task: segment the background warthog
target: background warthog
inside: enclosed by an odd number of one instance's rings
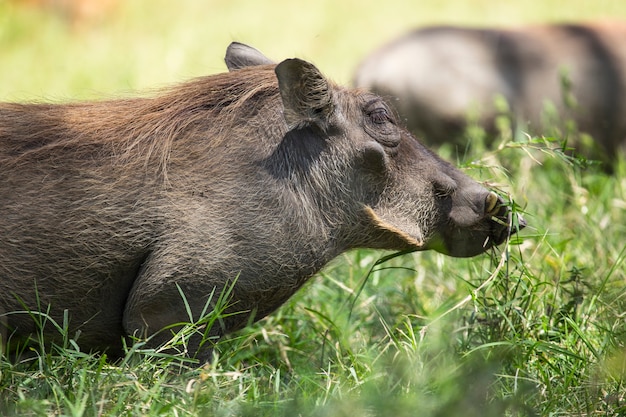
[[[385,102],[369,92],[349,90],[328,82],[312,64],[296,58],[274,65],[257,51],[240,44],[232,44],[225,57],[231,72],[192,80],[153,97],[60,105],[38,104],[2,104],[0,108],[0,227],[0,309],[6,313],[27,309],[49,311],[50,316],[61,323],[64,310],[68,311],[70,336],[80,331],[79,342],[84,349],[107,349],[113,356],[122,354],[122,339],[131,335],[149,336],[168,325],[190,321],[179,288],[196,318],[213,292],[219,294],[233,282],[230,312],[245,312],[226,317],[208,333],[215,337],[267,315],[289,298],[305,281],[341,252],[360,247],[411,250],[435,249],[454,256],[474,256],[505,240],[510,231],[510,212],[499,198],[429,151],[397,125]],[[29,314],[6,314],[10,344],[28,337],[36,330]],[[169,337],[164,331],[151,340],[154,345]],[[191,340],[190,353],[196,353],[201,340]],[[206,359],[208,350],[200,350],[199,357]]]
[[[467,115],[478,114],[478,123],[488,132],[494,132],[494,121],[500,110],[494,105],[497,94],[505,98],[513,116],[515,127],[539,136],[554,123],[553,119],[542,122],[546,102],[552,102],[562,120],[573,119],[579,130],[594,137],[602,148],[593,157],[605,157],[626,143],[626,24],[616,23],[607,24],[535,26],[512,29],[488,29],[436,26],[419,29],[383,47],[365,59],[355,74],[355,84],[383,95],[398,98],[393,103],[411,131],[434,144],[459,139],[467,125]],[[571,81],[571,88],[562,85]]]

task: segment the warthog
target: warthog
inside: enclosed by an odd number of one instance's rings
[[[398,98],[393,103],[411,131],[432,143],[444,143],[454,138],[459,142],[467,125],[468,116],[473,114],[479,124],[489,133],[495,133],[494,119],[503,112],[495,103],[496,95],[506,99],[516,129],[540,135],[554,123],[554,117],[546,117],[546,104],[554,106],[558,120],[575,120],[578,130],[592,135],[601,149],[590,156],[602,158],[612,154],[626,143],[626,24],[614,23],[600,24],[569,24],[525,27],[514,29],[487,29],[441,26],[426,27],[410,33],[374,52],[362,62],[355,74],[354,83],[382,95]]]
[[[228,314],[206,334],[215,338],[265,316],[286,301],[301,285],[338,254],[353,248],[377,248],[395,250],[436,250],[457,257],[475,256],[504,241],[511,232],[511,212],[502,199],[432,153],[398,125],[384,100],[369,92],[343,88],[328,81],[311,63],[292,58],[275,65],[254,49],[234,42],[225,55],[230,72],[192,80],[150,97],[67,104],[1,104],[0,111],[0,309],[4,314],[4,338],[12,347],[37,332],[33,318],[23,311],[44,311],[61,325],[66,317],[70,336],[77,334],[81,348],[123,355],[123,338],[153,336],[149,342],[153,347],[172,336],[160,329],[189,321],[188,309],[196,320],[212,295],[232,288]],[[211,349],[199,349],[202,336],[189,341],[188,351],[205,361]],[[55,332],[44,329],[53,342]]]

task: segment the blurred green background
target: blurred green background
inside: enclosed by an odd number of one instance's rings
[[[236,0],[203,1],[194,0],[0,0],[0,99],[5,101],[34,100],[60,100],[118,95],[129,90],[153,88],[192,77],[224,71],[223,57],[226,46],[233,40],[251,44],[275,60],[296,56],[314,61],[327,76],[340,83],[349,83],[352,71],[364,56],[392,38],[420,25],[436,23],[455,23],[506,26],[531,23],[626,18],[626,2],[622,0],[440,0],[433,1],[325,0],[302,2],[279,0],[256,1]]]

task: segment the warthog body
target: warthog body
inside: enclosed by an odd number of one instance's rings
[[[37,332],[32,317],[15,311],[44,311],[61,325],[66,310],[70,337],[79,332],[78,342],[83,349],[106,350],[112,355],[123,354],[123,337],[153,335],[166,326],[190,321],[180,290],[196,320],[212,293],[219,294],[234,281],[230,312],[245,312],[226,317],[208,333],[214,337],[241,327],[272,312],[330,260],[351,248],[380,248],[396,250],[436,249],[454,256],[474,256],[505,240],[509,232],[510,212],[496,196],[433,154],[397,125],[384,101],[369,92],[345,89],[327,81],[312,64],[293,58],[276,65],[250,47],[235,43],[229,47],[226,60],[231,72],[192,80],[152,97],[57,105],[45,104],[0,104],[0,309],[5,320],[4,338],[12,346]],[[189,351],[206,360],[207,350],[198,351],[199,338],[190,340]],[[151,340],[153,345],[169,338],[164,331]],[[55,332],[46,330],[46,336],[55,341]]]
[[[503,110],[495,104],[497,96],[505,98],[513,116],[514,127],[540,136],[555,120],[546,120],[546,104],[551,103],[557,111],[557,119],[575,121],[579,130],[594,136],[605,156],[626,144],[626,24],[613,22],[605,24],[532,26],[515,29],[486,29],[440,26],[419,29],[383,47],[366,58],[356,71],[354,82],[379,94],[398,98],[393,103],[411,131],[432,143],[444,143],[454,138],[461,140],[469,116],[477,117],[478,124],[488,132],[495,132],[494,121]]]

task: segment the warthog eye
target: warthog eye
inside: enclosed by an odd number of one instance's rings
[[[371,120],[373,123],[382,125],[391,122],[393,122],[387,109],[383,107],[379,108],[377,108],[370,113],[369,116]]]
[[[368,102],[364,107],[364,114],[366,118],[365,129],[370,136],[383,145],[390,148],[398,146],[401,137],[393,116],[392,112],[380,98],[377,98]]]

